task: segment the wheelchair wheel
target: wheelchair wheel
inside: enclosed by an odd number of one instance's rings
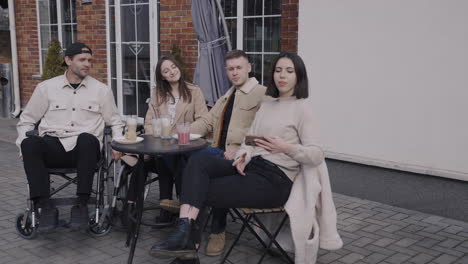
[[[32,220],[29,214],[21,213],[19,213],[16,217],[16,229],[20,237],[30,240],[35,238],[37,234],[37,226],[33,227],[32,226]]]
[[[101,225],[95,221],[95,213],[94,213],[90,216],[89,225],[89,230],[91,235],[97,237],[103,236],[108,234],[111,230],[112,228],[112,224],[107,214],[101,224]]]

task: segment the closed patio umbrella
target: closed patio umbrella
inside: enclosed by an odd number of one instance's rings
[[[198,61],[196,67],[194,77],[194,83],[201,87],[208,105],[212,106],[218,98],[224,94],[230,86],[224,67],[225,63],[224,61],[226,52],[228,48],[228,35],[224,33],[223,26],[224,17],[222,13],[217,11],[220,6],[218,0],[191,0],[191,7],[192,19],[199,43],[200,48]],[[221,21],[217,18],[221,15]]]

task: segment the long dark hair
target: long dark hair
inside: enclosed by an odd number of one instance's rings
[[[156,89],[158,95],[156,100],[157,100],[158,105],[162,103],[167,103],[169,98],[170,98],[172,102],[175,102],[175,98],[171,92],[171,87],[168,81],[164,79],[161,73],[161,66],[164,61],[168,60],[175,64],[177,68],[178,68],[180,72],[180,76],[178,89],[183,101],[190,103],[192,99],[191,93],[185,81],[179,64],[173,57],[169,56],[162,56],[159,60],[157,64],[155,72],[156,80]]]
[[[272,64],[272,68],[270,82],[267,88],[266,95],[276,98],[280,97],[279,96],[279,91],[275,83],[274,79],[274,75],[277,62],[282,58],[289,58],[293,63],[296,75],[297,82],[294,91],[293,95],[298,99],[307,98],[309,94],[308,87],[308,80],[306,68],[304,63],[300,56],[294,53],[286,52],[281,52],[277,58],[276,58]]]

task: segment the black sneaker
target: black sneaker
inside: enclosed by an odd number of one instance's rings
[[[70,227],[75,229],[79,229],[85,227],[87,227],[89,220],[89,216],[88,209],[87,205],[82,204],[78,204],[73,206],[71,210]]]
[[[46,232],[51,230],[57,227],[58,225],[58,209],[54,207],[45,207],[40,209],[38,231],[41,232]]]

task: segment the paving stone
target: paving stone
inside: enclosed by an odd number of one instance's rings
[[[409,260],[410,263],[419,264],[429,263],[434,257],[430,255],[423,253],[419,253],[419,254],[415,256]]]
[[[385,261],[389,263],[395,264],[399,264],[404,263],[409,259],[410,259],[410,256],[400,253],[398,253],[386,259]]]
[[[353,252],[353,253],[350,254],[340,259],[339,260],[344,263],[349,264],[356,263],[358,261],[363,259],[364,257],[364,256]]]
[[[450,255],[444,254],[433,260],[434,263],[441,264],[448,264],[453,263],[459,258]]]

